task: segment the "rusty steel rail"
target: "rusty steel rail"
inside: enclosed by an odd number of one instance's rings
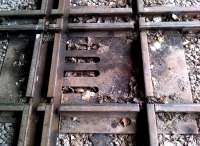
[[[26,94],[27,97],[39,97],[41,92],[43,77],[45,67],[45,63],[47,54],[48,41],[44,34],[36,34],[34,50],[33,51],[32,61],[30,69],[29,77]]]
[[[132,15],[132,8],[93,8],[91,7],[90,9],[86,8],[70,8],[69,13],[69,15],[75,16],[74,15],[80,16],[85,15],[108,15],[119,16],[128,15]],[[26,10],[22,11],[0,11],[0,17],[44,17],[46,15],[44,10]],[[59,17],[64,15],[64,13],[59,9],[52,9],[50,13],[51,16]]]
[[[26,87],[26,93],[25,98],[29,99],[27,103],[21,105],[8,103],[8,105],[4,105],[0,104],[0,111],[21,113],[22,118],[21,119],[21,127],[17,131],[19,130],[18,139],[16,139],[16,140],[18,144],[14,143],[19,146],[23,146],[34,145],[35,130],[36,131],[38,130],[34,128],[37,122],[37,119],[35,113],[36,106],[40,100],[41,94],[42,82],[43,84],[44,68],[45,64],[46,56],[48,41],[46,41],[45,34],[37,34],[34,41],[35,41],[34,48],[25,48],[28,49],[33,49],[33,51],[32,56],[29,56],[31,63],[28,78],[28,83]]]
[[[142,30],[158,30],[160,29],[167,30],[171,29],[169,30],[187,29],[192,30],[199,30],[200,28],[200,22],[198,21],[193,21],[187,22],[189,21],[172,22],[145,22],[145,17],[140,17],[139,20],[139,28]]]
[[[143,73],[145,89],[145,93],[146,97],[150,97],[154,96],[153,89],[154,91],[152,81],[151,69],[150,64],[150,57],[148,44],[147,35],[143,30],[142,32],[140,32],[141,48],[142,53],[143,65]]]
[[[89,8],[85,7],[87,8],[70,8],[70,10],[69,14],[72,15],[79,15],[77,16],[86,15],[118,15],[116,16],[125,15],[132,15],[133,11],[132,13],[132,8],[102,8],[98,7],[98,8],[93,7]]]
[[[90,23],[81,24],[77,23],[68,23],[68,29],[71,30],[127,30],[134,29],[134,23],[101,23],[103,24],[97,23],[94,24]]]
[[[38,106],[38,111],[44,111],[45,113],[44,121],[43,126],[43,130],[41,146],[43,145],[47,146],[51,146],[55,145],[59,132],[62,133],[96,133],[109,134],[107,133],[114,134],[136,134],[136,129],[134,128],[136,123],[135,122],[131,123],[129,127],[119,128],[113,129],[109,123],[115,119],[116,120],[120,118],[118,117],[124,118],[122,117],[127,117],[131,119],[131,121],[135,121],[136,120],[135,115],[136,117],[140,110],[139,105],[136,104],[127,106],[128,105],[73,105],[60,105],[57,110],[58,112],[56,118],[54,114],[55,107],[54,104],[46,105],[42,105]],[[75,116],[80,118],[82,122],[78,125],[81,125],[73,128],[74,129],[68,128],[69,129],[58,128],[60,127],[59,123],[55,123],[55,118],[61,120],[59,116],[63,117],[68,116],[66,117],[71,117]],[[90,128],[86,128],[88,124],[88,119],[90,122]],[[102,123],[101,120],[105,121],[104,119],[106,116],[107,122]],[[99,122],[94,125],[93,120],[97,122]],[[95,125],[101,125],[100,127]],[[98,115],[99,116],[94,116],[94,115]]]
[[[38,112],[44,114],[40,146],[55,146],[57,139],[59,133],[83,133],[122,134],[136,134],[137,130],[136,125],[139,113],[141,109],[139,104],[99,104],[91,102],[86,102],[81,99],[81,95],[76,93],[64,93],[63,87],[80,87],[97,89],[106,95],[112,95],[119,98],[120,93],[109,93],[113,87],[123,89],[119,91],[128,92],[127,81],[132,76],[132,62],[130,49],[126,39],[128,32],[131,33],[134,29],[134,23],[108,23],[97,24],[85,23],[81,24],[75,23],[68,23],[68,16],[82,16],[86,15],[103,16],[131,16],[133,12],[132,8],[90,8],[70,8],[69,1],[63,0],[59,0],[58,9],[52,10],[53,4],[53,0],[43,0],[41,10],[24,11],[18,12],[13,11],[7,12],[0,12],[0,16],[5,17],[37,17],[39,21],[37,25],[0,26],[0,31],[32,31],[41,34],[36,34],[35,43],[26,92],[26,97],[30,99],[28,105],[0,105],[0,111],[22,112],[22,119],[18,142],[18,146],[28,146],[34,145],[35,136],[37,133],[36,124]],[[143,16],[140,19],[140,32],[142,52],[145,87],[145,91],[146,97],[151,97],[156,96],[152,82],[151,61],[149,48],[147,34],[144,30],[152,29],[156,29],[199,28],[200,24],[191,22],[191,23],[186,22],[146,23]],[[151,146],[158,146],[158,131],[156,123],[156,113],[161,112],[173,112],[196,113],[200,112],[200,105],[188,104],[165,104],[167,105],[157,104],[155,105],[147,104],[147,114],[149,130],[149,137]],[[88,36],[97,38],[96,40],[104,38],[103,42],[108,42],[114,45],[104,52],[93,50],[67,50],[67,45],[66,41],[72,39],[78,40]],[[46,36],[47,32],[54,32],[54,40],[51,64],[50,77],[48,85],[48,90],[47,97],[44,97],[45,102],[41,102],[42,96],[41,94],[44,81],[44,74],[49,42]],[[175,10],[160,7],[144,8],[141,0],[138,0],[139,13],[148,15],[175,12],[199,12],[199,8],[178,8]],[[100,62],[91,64],[82,63],[84,64],[66,63],[66,57],[88,57],[99,58]],[[67,77],[63,74],[68,71],[92,71],[90,70],[99,72],[99,75],[92,77]],[[113,128],[112,121],[118,121],[124,117],[128,118],[132,121],[129,126]],[[69,117],[78,117],[82,121],[79,125],[72,128],[66,124],[71,125]],[[183,96],[186,103],[191,103],[190,91]],[[49,20],[52,16],[57,18],[56,24],[48,24]],[[63,98],[67,99],[68,103],[63,103]],[[172,61],[176,62],[177,60],[173,58]],[[67,119],[69,122],[63,122]],[[120,87],[116,86],[120,84]],[[64,125],[59,124],[64,123]]]
[[[77,16],[86,15],[120,15],[131,15],[132,13],[132,8],[98,8],[89,8],[91,9],[85,8],[71,8],[69,12],[70,15],[79,15]],[[0,13],[0,17],[44,17],[46,15],[44,10],[24,10],[22,11],[1,11]],[[52,9],[50,13],[51,16],[59,17],[64,15],[63,12],[58,9]]]
[[[72,106],[62,105],[60,106],[58,111],[61,112],[139,112],[140,110],[139,105],[137,104],[130,105],[124,104],[126,105],[121,104],[123,105],[119,105],[115,104],[117,105],[108,105],[110,106],[102,105],[95,105],[79,106]]]
[[[45,25],[49,22],[46,22],[46,18],[54,16],[55,17],[65,17],[68,15],[74,16],[87,15],[131,15],[132,13],[132,8],[102,8],[104,9],[98,8],[70,8],[69,7],[67,11],[64,11],[62,3],[64,3],[60,0],[58,5],[58,9],[52,9],[52,5],[53,1],[51,0],[43,0],[41,6],[41,10],[37,10],[17,11],[7,11],[9,12],[4,11],[0,12],[0,16],[5,17],[36,17],[41,19],[45,17],[45,21],[39,21],[38,24],[32,25],[33,24],[27,25],[0,25],[0,31],[34,31],[38,32],[47,30],[50,31],[59,31],[63,29],[61,25],[57,24],[51,24]],[[66,29],[73,30],[114,30],[118,29],[121,30],[125,30],[134,29],[134,23],[127,23],[107,24],[80,24],[68,23],[68,25],[65,25],[65,31]]]
[[[29,98],[29,108],[28,106],[24,113],[23,111],[22,122],[22,127],[20,130],[19,141],[18,146],[22,146],[35,145],[35,134],[40,130],[36,128],[37,123],[38,119],[38,112],[36,112],[37,106],[40,102],[42,95],[42,88],[44,80],[44,72],[46,61],[48,48],[49,38],[47,38],[46,34],[42,33],[36,35],[32,59],[29,75],[26,93],[26,97]]]
[[[33,17],[42,18],[40,17],[45,17],[45,15],[46,15],[44,10],[23,10],[21,11],[0,11],[0,17],[12,17],[10,18],[15,17],[29,17],[27,18]],[[58,17],[63,15],[63,14],[60,10],[56,9],[52,9],[50,14],[52,15],[50,16],[56,16]]]
[[[200,104],[154,104],[148,104],[147,107],[147,115],[149,130],[149,134],[150,146],[159,146],[158,136],[159,132],[158,131],[156,117],[156,113],[163,113],[161,112],[168,113],[200,113]],[[195,132],[194,134],[196,134]]]
[[[59,31],[62,29],[56,24],[51,24],[46,28],[47,27],[43,25],[45,24],[38,24],[34,25],[30,24],[31,25],[0,25],[0,32],[10,32],[25,31],[32,31],[36,33],[38,33],[46,30],[51,31]]]
[[[93,16],[130,16],[134,13],[133,12],[132,8],[110,8],[102,7],[104,8],[98,7],[90,7],[84,6],[86,7],[76,8],[69,8],[69,16],[86,16],[84,15]],[[111,23],[71,23],[69,22],[66,29],[74,31],[78,30],[78,31],[82,30],[83,31],[88,30],[86,31],[105,30],[127,30],[134,29],[134,22]]]

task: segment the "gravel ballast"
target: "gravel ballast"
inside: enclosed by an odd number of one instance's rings
[[[96,7],[103,7],[118,8],[122,8],[131,7],[131,1],[127,0],[95,0],[97,1],[91,0],[70,0],[70,3],[71,7],[89,6]]]
[[[31,10],[36,9],[36,1],[34,0],[0,0],[0,11],[4,11],[17,10]]]
[[[200,6],[200,1],[198,0],[143,0],[144,2],[144,6],[146,7],[161,6],[165,6],[174,7],[172,6],[184,7],[199,6]]]
[[[188,67],[190,83],[191,84],[191,88],[194,101],[194,102],[199,103],[200,101],[200,35],[192,33],[187,33],[183,35],[183,45],[185,49],[186,62]]]

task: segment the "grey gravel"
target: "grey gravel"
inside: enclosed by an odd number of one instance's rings
[[[71,17],[69,20],[69,22],[74,23],[117,23],[128,22],[132,22],[134,21],[130,18],[132,17],[116,17],[118,16],[112,17],[99,17],[91,16],[88,16],[84,17]]]
[[[181,122],[184,126],[187,122],[187,124],[196,124],[198,129],[197,129],[199,132],[200,124],[199,126],[200,119],[198,114],[191,114],[181,113],[183,114],[177,113],[159,113],[155,116],[157,116],[157,122],[158,130],[164,132],[158,135],[159,145],[162,146],[199,146],[200,144],[200,135],[192,134],[193,133],[183,134],[178,134],[177,129],[178,131],[180,127],[177,126],[181,125]]]
[[[189,77],[191,86],[192,93],[194,101],[195,102],[199,103],[200,101],[200,35],[198,34],[195,35],[195,34],[191,32],[183,35],[183,45],[185,49],[186,62],[188,66],[189,73]]]
[[[5,145],[10,146],[12,146],[12,142],[14,137],[14,124],[12,123],[0,123],[0,145],[7,146]]]
[[[3,66],[4,61],[6,56],[6,54],[8,47],[8,40],[5,36],[5,38],[0,39],[0,73]]]
[[[159,142],[159,146],[199,146],[200,144],[200,136],[198,135],[167,135],[161,134],[158,136]]]
[[[144,5],[145,7],[160,6],[171,6],[169,7],[176,6],[184,7],[195,6],[200,6],[200,0],[142,0],[144,1]]]
[[[157,122],[157,126],[158,130],[163,132],[164,133],[168,133],[177,134],[183,131],[189,132],[191,131],[195,131],[196,129],[197,128],[197,131],[199,131],[199,124],[200,116],[197,114],[179,113],[169,113],[165,112],[167,113],[157,113],[156,116]],[[187,124],[189,124],[190,124],[190,126],[188,125],[187,125],[190,130],[188,130],[184,128],[181,128],[185,126],[181,126]],[[193,127],[197,127],[196,128],[191,128],[191,126],[192,125]]]
[[[77,42],[73,40],[69,40],[65,42],[67,47],[67,50],[95,50],[104,48],[108,48],[110,46],[105,46],[105,45],[100,43],[96,43],[94,39],[90,37],[88,37],[84,39],[81,39]]]
[[[29,10],[36,9],[36,1],[34,0],[0,0],[0,11],[11,10]]]
[[[96,146],[98,142],[98,145],[115,146],[136,146],[136,143],[134,135],[118,135],[98,134],[94,135],[96,134],[59,134],[58,139],[57,137],[57,142],[56,146]]]
[[[16,115],[14,113],[8,112],[0,112],[0,145],[3,146],[13,146],[13,142],[15,133],[16,123]]]
[[[70,3],[71,7],[89,6],[98,7],[109,7],[113,8],[124,7],[130,7],[131,3],[130,0],[70,0]]]
[[[200,19],[200,15],[198,14],[191,15],[187,14],[183,15],[179,14],[170,14],[166,15],[158,16],[153,16],[145,17],[145,22],[174,22],[185,21],[183,22],[188,21],[198,21],[199,23]]]

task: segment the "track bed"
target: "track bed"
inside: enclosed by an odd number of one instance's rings
[[[79,1],[73,0],[69,1],[63,0],[55,1],[51,0],[35,1],[30,0],[21,2],[16,1],[0,1],[0,116],[0,145],[37,146],[108,146],[187,146],[200,146],[200,117],[199,99],[200,91],[199,59],[200,39],[198,34],[200,26],[199,20],[200,4],[198,0],[189,1],[167,0],[141,0],[135,1],[115,0]]]

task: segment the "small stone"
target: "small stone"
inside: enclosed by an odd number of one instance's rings
[[[174,144],[168,141],[167,140],[164,144],[164,146],[176,146]]]
[[[121,125],[124,127],[126,127],[130,125],[131,124],[131,120],[128,118],[122,118],[120,121]]]
[[[162,18],[160,17],[154,17],[153,20],[155,22],[162,22]]]
[[[152,44],[150,46],[151,51],[156,51],[160,49],[161,49],[161,43],[157,41]]]
[[[72,140],[76,139],[74,135],[71,135],[71,140]]]
[[[86,91],[82,88],[80,88],[76,90],[78,91],[76,92],[80,93],[84,93]]]
[[[179,20],[179,18],[176,14],[172,14],[172,19],[175,20]]]
[[[78,117],[74,117],[73,116],[72,121],[77,121],[78,119]]]
[[[90,101],[91,97],[93,97],[97,94],[93,92],[91,92],[87,90],[87,91],[83,93],[82,98],[82,100],[86,101]]]

